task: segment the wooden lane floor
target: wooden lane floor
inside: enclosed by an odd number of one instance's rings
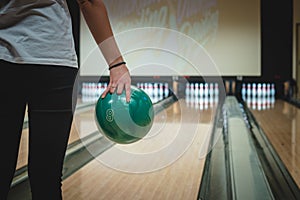
[[[296,107],[282,100],[276,100],[274,107],[266,110],[256,110],[252,109],[251,111],[270,142],[284,164],[300,189],[300,110]]]
[[[73,199],[81,200],[86,199],[112,199],[116,200],[120,199],[124,200],[141,199],[196,199],[198,194],[206,155],[203,150],[204,142],[211,132],[215,110],[216,109],[198,110],[186,106],[184,100],[179,100],[156,115],[152,129],[145,139],[133,144],[127,145],[117,145],[103,153],[63,181],[63,196],[64,200]]]
[[[16,168],[17,170],[27,165],[28,153],[28,129],[26,128],[27,129],[23,129],[21,138],[20,143],[18,157],[17,164]]]

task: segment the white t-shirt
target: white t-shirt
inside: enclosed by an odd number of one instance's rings
[[[0,59],[16,63],[37,64],[69,66],[70,67],[78,67],[72,32],[72,26],[70,14],[65,0],[0,0]]]

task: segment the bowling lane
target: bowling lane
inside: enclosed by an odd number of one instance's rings
[[[300,110],[296,107],[282,100],[276,100],[274,107],[265,110],[251,109],[251,111],[259,124],[265,133],[270,142],[276,151],[295,181],[300,189]]]
[[[18,157],[17,164],[16,168],[17,170],[27,165],[28,151],[28,129],[26,128],[27,129],[23,129],[21,138],[20,142],[19,151]]]
[[[72,199],[147,199],[196,199],[198,194],[206,154],[204,144],[211,131],[215,109],[215,107],[202,110],[187,105],[185,100],[179,100],[157,114],[154,121],[153,127],[145,139],[133,144],[127,145],[116,145],[99,156],[63,181],[63,196],[65,200]],[[86,120],[87,123],[93,123],[90,117],[90,122]]]

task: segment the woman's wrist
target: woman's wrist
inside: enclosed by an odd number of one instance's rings
[[[122,65],[125,65],[127,63],[123,61],[120,62],[116,63],[110,66],[109,65],[109,70],[113,69],[114,68],[118,67]]]
[[[113,69],[113,68],[121,66],[126,64],[126,63],[122,57],[121,56],[119,57],[113,61],[114,62],[109,63],[109,70]]]

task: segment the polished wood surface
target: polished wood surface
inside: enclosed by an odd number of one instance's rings
[[[257,110],[252,109],[251,111],[255,117],[257,121],[265,133],[267,137],[279,156],[282,161],[290,173],[300,189],[300,110],[296,107],[282,100],[277,100],[273,108],[268,109],[264,110]]]
[[[22,134],[20,142],[18,158],[17,163],[16,169],[19,169],[27,165],[28,157],[28,129],[24,129],[22,132]]]
[[[116,145],[115,149],[136,153],[161,152],[156,156],[151,158],[150,163],[146,158],[142,163],[133,159],[128,161],[127,166],[122,166],[120,154],[114,152],[113,148],[103,153],[85,166],[63,181],[63,196],[65,200],[72,199],[80,200],[87,199],[93,200],[106,199],[122,200],[143,199],[182,199],[191,200],[197,198],[206,155],[203,149],[205,139],[211,133],[212,121],[214,114],[214,109],[201,110],[185,106],[186,105],[183,99],[157,114],[153,126],[155,130],[153,136],[151,130],[149,138],[130,145]],[[117,169],[104,163],[102,159],[108,156],[121,167]],[[170,163],[166,161],[180,148],[185,150]],[[162,167],[144,172],[139,170],[150,165]],[[187,143],[184,142],[185,138],[189,138],[191,134],[195,134],[188,146],[184,147]],[[177,142],[175,136],[179,129],[183,137]],[[171,146],[172,150],[165,154],[163,150],[167,146]],[[125,168],[133,162],[132,168]],[[161,166],[164,161],[169,164]],[[133,173],[136,168],[139,173]]]

